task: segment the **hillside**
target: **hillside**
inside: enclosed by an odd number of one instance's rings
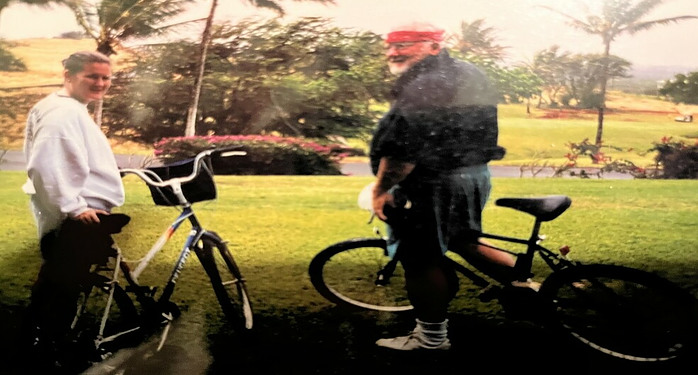
[[[25,39],[27,40],[11,41],[14,45],[9,49],[14,55],[22,59],[28,68],[28,72],[1,72],[0,89],[57,84],[59,86],[62,82],[62,70],[61,61],[74,52],[81,50],[94,50],[96,46],[95,41],[91,39],[74,40],[70,39]],[[111,57],[118,69],[122,56],[117,55]]]
[[[26,120],[26,114],[32,105],[49,93],[58,89],[63,83],[61,61],[74,52],[82,50],[95,50],[95,41],[91,39],[74,40],[70,39],[28,39],[24,40],[13,41],[10,50],[14,55],[22,59],[29,70],[25,72],[0,72],[0,149],[20,149],[22,143],[24,124]],[[117,71],[125,59],[124,52],[111,57]]]

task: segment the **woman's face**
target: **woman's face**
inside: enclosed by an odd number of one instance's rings
[[[111,85],[111,68],[110,64],[104,63],[87,63],[82,71],[74,74],[67,72],[64,73],[65,77],[65,88],[70,96],[84,104],[87,104],[93,101],[101,100]]]

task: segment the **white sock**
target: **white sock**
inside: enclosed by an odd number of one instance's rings
[[[440,345],[447,340],[447,327],[448,319],[437,323],[426,322],[416,319],[417,325],[415,329],[418,338],[424,347],[435,347]]]

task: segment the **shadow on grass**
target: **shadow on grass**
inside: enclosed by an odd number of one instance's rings
[[[106,363],[95,366],[84,374],[188,374],[389,374],[434,374],[445,375],[477,372],[531,374],[666,374],[677,373],[684,364],[645,364],[622,361],[592,352],[531,323],[501,319],[487,319],[469,315],[453,315],[450,319],[451,350],[446,352],[395,352],[375,347],[374,342],[378,338],[404,334],[414,326],[412,317],[378,313],[352,312],[331,308],[312,313],[300,308],[291,310],[276,310],[257,314],[254,330],[247,332],[234,332],[226,325],[202,321],[177,323],[162,351],[155,353],[156,339],[150,340],[140,347],[125,349]],[[25,374],[22,354],[15,345],[16,329],[3,333],[2,348],[4,374]],[[19,321],[22,312],[15,307],[3,306],[0,315],[5,323]],[[190,339],[193,329],[201,339]]]
[[[565,339],[555,336],[549,331],[531,323],[457,315],[450,317],[450,334],[452,349],[447,352],[396,352],[376,347],[374,343],[377,338],[402,335],[414,327],[412,317],[390,317],[369,313],[348,313],[334,308],[311,314],[297,314],[287,318],[279,314],[259,317],[253,333],[244,338],[221,332],[210,336],[210,352],[213,358],[208,374],[383,374],[463,374],[483,371],[496,374],[507,372],[522,374],[615,374],[622,373],[645,374],[667,374],[679,368],[677,364],[656,366],[620,361],[590,352]]]

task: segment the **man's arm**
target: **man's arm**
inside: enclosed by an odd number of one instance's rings
[[[386,217],[383,212],[384,205],[388,204],[394,207],[393,196],[387,192],[394,186],[406,178],[412,171],[415,167],[415,164],[396,160],[386,157],[382,157],[379,164],[376,183],[373,192],[373,207],[374,213],[381,219],[386,221]]]

